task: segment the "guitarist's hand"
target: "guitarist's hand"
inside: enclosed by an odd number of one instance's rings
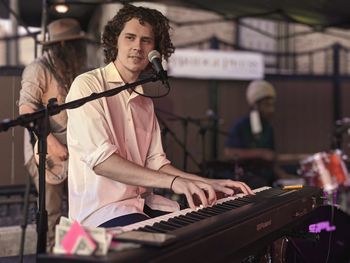
[[[49,155],[53,155],[58,157],[61,161],[64,161],[68,159],[68,151],[67,147],[63,144],[59,142],[55,136],[51,134],[49,134],[48,138],[47,136],[48,153]]]

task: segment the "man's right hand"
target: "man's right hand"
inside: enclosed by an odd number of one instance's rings
[[[210,205],[214,205],[216,202],[216,195],[214,190],[211,185],[200,181],[195,180],[191,180],[181,177],[175,179],[172,185],[172,189],[174,193],[179,194],[184,194],[191,209],[195,209],[196,207],[194,200],[195,195],[200,201],[203,206],[206,207]]]

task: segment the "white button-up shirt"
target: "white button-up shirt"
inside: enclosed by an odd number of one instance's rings
[[[95,227],[113,218],[132,213],[143,213],[143,208],[145,203],[153,209],[171,212],[179,209],[178,203],[152,193],[152,189],[128,185],[99,175],[94,172],[93,168],[115,153],[125,159],[153,170],[158,170],[163,166],[170,163],[166,158],[162,147],[159,124],[155,115],[153,103],[151,99],[124,90],[116,95],[91,101],[78,108],[67,111],[68,115],[67,136],[69,155],[68,187],[69,191],[69,217],[87,226]],[[114,64],[110,63],[106,66],[83,74],[77,77],[73,83],[66,100],[68,102],[87,96],[93,92],[98,93],[124,84]],[[137,87],[138,92],[142,92],[142,87]]]

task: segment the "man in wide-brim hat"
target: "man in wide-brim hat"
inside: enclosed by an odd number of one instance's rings
[[[86,39],[86,35],[85,34],[81,29],[79,22],[75,19],[71,18],[63,18],[61,19],[55,20],[52,22],[47,26],[48,34],[48,39],[41,42],[43,45],[47,45],[59,42],[73,40],[82,39]]]
[[[85,65],[86,58],[85,35],[82,31],[79,22],[72,18],[63,18],[51,22],[48,26],[48,40],[42,42],[44,54],[25,67],[22,77],[22,88],[20,92],[19,105],[19,110],[20,114],[31,113],[47,105],[50,98],[56,98],[59,105],[65,102],[65,98],[73,80],[82,70]],[[66,184],[68,151],[66,145],[66,136],[67,116],[65,110],[59,114],[50,117],[50,133],[47,138],[48,148],[46,171],[46,207],[48,214],[48,248],[50,251],[54,244],[55,226],[59,219],[62,213],[62,202],[67,193],[65,192]],[[38,191],[38,173],[36,157],[27,132],[25,138],[25,165],[33,179]]]

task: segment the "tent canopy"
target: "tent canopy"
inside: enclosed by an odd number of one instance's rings
[[[246,17],[259,17],[306,24],[317,29],[322,29],[327,27],[350,28],[350,0],[244,0],[218,0],[214,1],[210,0],[163,0],[161,1],[148,1],[151,2],[158,2],[167,5],[174,5],[211,11],[220,15],[226,19],[234,19]],[[99,4],[115,2],[122,2],[120,1],[96,0],[48,0],[47,2],[49,7],[55,3],[64,2],[71,5],[71,10],[65,15],[77,18],[85,29],[93,11]],[[20,16],[24,23],[30,26],[40,26],[41,22],[43,0],[19,0],[19,10]],[[10,0],[0,0],[0,18],[8,18],[8,11],[3,5],[8,5]],[[60,17],[52,11],[52,8],[48,8],[49,20]],[[124,2],[137,2],[129,0]]]
[[[212,0],[190,0],[186,1],[178,1],[183,2],[194,7],[212,11],[226,18],[232,19],[246,17],[260,17],[304,24],[318,28],[334,27],[349,28],[350,26],[350,1],[346,0],[263,0],[236,0],[232,1],[224,0],[217,0],[213,2]]]

